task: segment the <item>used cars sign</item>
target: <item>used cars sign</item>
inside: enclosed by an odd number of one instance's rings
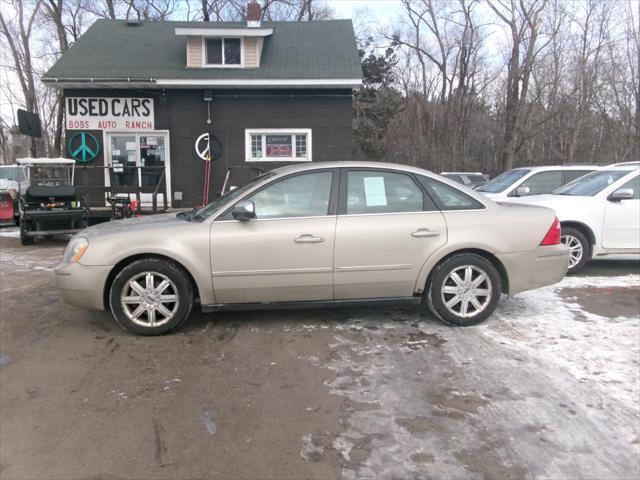
[[[74,130],[154,130],[154,104],[152,98],[102,97],[66,97],[66,128]]]

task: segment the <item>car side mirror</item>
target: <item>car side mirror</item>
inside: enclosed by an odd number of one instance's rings
[[[520,186],[522,187],[518,187],[515,191],[515,196],[520,197],[529,195],[531,191],[530,187],[524,186]]]
[[[254,202],[250,201],[241,201],[234,205],[232,212],[234,219],[241,221],[248,221],[256,218],[255,207]]]
[[[622,188],[615,191],[609,195],[608,200],[615,202],[618,201],[632,199],[634,198],[634,190],[631,188]]]

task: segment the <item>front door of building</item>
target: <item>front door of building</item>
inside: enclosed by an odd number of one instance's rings
[[[143,132],[139,133],[119,132],[106,133],[105,144],[106,148],[105,165],[109,167],[105,174],[105,185],[115,187],[142,187],[147,192],[158,189],[157,203],[160,207],[163,202],[166,184],[167,202],[169,206],[171,201],[170,188],[170,173],[169,138],[168,132]],[[151,206],[153,193],[142,193],[141,198],[143,206]]]

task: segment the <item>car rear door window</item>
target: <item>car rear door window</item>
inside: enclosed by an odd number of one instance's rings
[[[350,170],[347,174],[346,214],[353,214],[419,212],[425,210],[425,194],[409,175],[399,173],[374,170]],[[434,210],[427,203],[427,210]]]
[[[560,187],[562,184],[562,180],[563,172],[560,170],[555,170],[553,171],[547,171],[534,174],[523,182],[519,187],[530,187],[529,195],[549,193]]]
[[[331,192],[333,173],[328,171],[290,176],[266,187],[246,200],[254,201],[256,218],[260,219],[297,217],[320,216],[328,214]]]
[[[440,210],[463,210],[480,209],[485,208],[483,204],[461,191],[455,188],[428,177],[420,176],[419,179],[422,184],[428,191]]]

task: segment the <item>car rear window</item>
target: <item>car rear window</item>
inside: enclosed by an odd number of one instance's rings
[[[449,174],[445,174],[444,177],[460,183],[464,184],[464,182],[461,177],[460,175]]]
[[[427,190],[440,210],[460,210],[483,209],[485,205],[471,197],[465,193],[455,188],[428,177],[420,176],[419,179],[422,184]]]
[[[480,175],[467,175],[468,179],[473,182],[475,183],[480,182],[485,182],[486,180],[484,176]]]

